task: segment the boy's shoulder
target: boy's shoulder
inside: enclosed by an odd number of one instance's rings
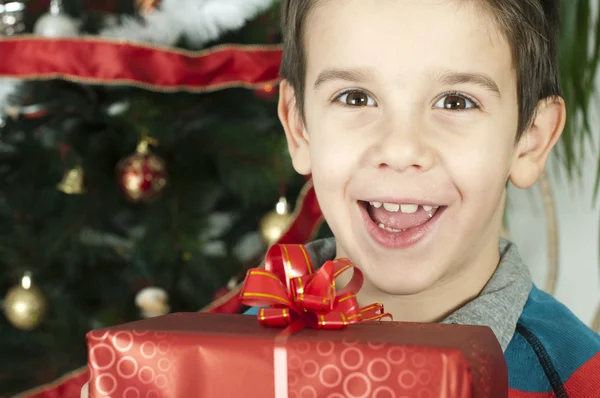
[[[553,297],[534,286],[525,305],[514,335],[505,353],[508,365],[511,388],[522,391],[535,392],[563,391],[580,396],[590,396],[584,394],[596,384],[600,368],[600,335],[589,328],[582,322],[565,306]]]

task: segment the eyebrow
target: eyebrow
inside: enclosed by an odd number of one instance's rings
[[[442,71],[434,74],[437,81],[445,85],[455,85],[468,83],[478,85],[491,92],[501,98],[500,89],[494,80],[487,75],[480,73],[449,71]],[[325,83],[337,80],[341,80],[356,83],[363,83],[372,79],[373,73],[368,69],[359,68],[355,69],[326,69],[319,74],[314,84],[314,89],[317,89]]]
[[[341,80],[356,83],[363,83],[371,79],[372,73],[369,69],[359,69],[327,69],[321,72],[318,76],[314,84],[314,89],[318,89],[322,85],[328,82],[337,80]]]
[[[459,72],[451,71],[444,71],[435,75],[439,82],[445,85],[454,85],[468,83],[478,85],[491,92],[501,98],[501,95],[499,87],[493,79],[487,75],[480,73]]]

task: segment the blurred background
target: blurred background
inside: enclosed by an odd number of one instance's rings
[[[276,110],[277,86],[271,77],[258,75],[266,63],[276,61],[280,41],[277,0],[56,0],[0,1],[0,300],[0,397],[7,397],[52,381],[86,364],[85,334],[88,330],[175,311],[196,311],[234,291],[248,268],[259,265],[268,246],[279,240],[298,215],[293,211],[303,194],[306,181],[292,172]],[[597,0],[563,0],[563,32],[560,49],[563,86],[570,116],[567,129],[540,184],[526,192],[510,188],[506,220],[506,235],[516,242],[539,287],[556,296],[596,331],[600,328],[599,249],[600,210],[597,205],[600,122],[599,82],[596,71],[600,60],[600,30]],[[269,57],[242,57],[221,64],[210,73],[213,82],[234,70],[252,82],[168,87],[160,76],[187,72],[186,68],[204,68],[211,53],[220,53],[224,45],[236,45],[244,51],[268,51]],[[151,51],[154,57],[152,67],[115,49],[105,58],[90,59],[84,48],[98,42],[120,48],[115,43],[135,43],[136,52]],[[43,51],[39,40],[73,39],[55,52]],[[146,77],[145,83],[109,78],[120,73]],[[97,71],[97,79],[77,79],[78,68]],[[236,312],[243,310],[235,301],[225,311]],[[316,237],[329,235],[326,224],[317,231]],[[73,71],[69,76],[51,73],[56,69]]]

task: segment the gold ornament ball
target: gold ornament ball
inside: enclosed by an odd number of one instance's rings
[[[285,198],[281,198],[277,204],[276,209],[266,214],[262,219],[260,223],[260,231],[263,241],[269,246],[275,245],[288,229],[293,221],[293,216],[289,212]]]
[[[167,185],[167,174],[165,162],[159,157],[151,152],[149,148],[149,142],[146,140],[142,140],[137,147],[136,153],[122,160],[117,167],[117,176],[118,182],[126,198],[130,201],[136,203],[144,202],[147,203],[157,198]]]
[[[46,313],[47,304],[45,296],[40,289],[32,285],[27,288],[20,286],[16,286],[10,289],[7,294],[4,301],[4,309],[5,315],[9,322],[16,328],[27,331],[32,330],[38,326],[43,320]]]

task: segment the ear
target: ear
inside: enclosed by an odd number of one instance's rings
[[[511,182],[518,188],[528,188],[534,185],[540,175],[544,170],[548,156],[563,132],[566,118],[566,110],[564,100],[560,97],[550,97],[539,101],[534,119],[530,126],[524,132],[517,145],[517,149],[516,158],[513,164],[510,175]]]
[[[285,132],[289,151],[294,168],[299,174],[306,175],[311,174],[310,149],[310,141],[297,105],[297,100],[294,89],[287,80],[283,80],[280,85],[280,91],[278,107],[278,115]]]

